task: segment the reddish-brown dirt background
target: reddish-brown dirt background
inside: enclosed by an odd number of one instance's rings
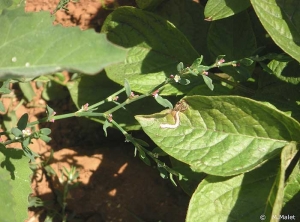
[[[124,137],[118,131],[110,129],[108,138],[104,137],[101,125],[87,120],[71,118],[41,125],[52,129],[52,140],[48,145],[41,141],[35,141],[31,148],[40,155],[42,160],[50,156],[50,151],[54,150],[54,155],[50,162],[52,168],[59,174],[64,165],[68,170],[72,164],[76,166],[80,173],[79,179],[80,185],[72,190],[68,197],[67,214],[75,213],[78,221],[99,222],[120,221],[131,222],[138,221],[133,215],[147,222],[156,222],[160,221],[169,222],[184,221],[188,204],[189,198],[180,188],[173,186],[169,180],[163,180],[155,167],[147,167],[138,157],[134,157],[134,147],[130,144],[124,142]],[[68,3],[69,11],[57,11],[54,25],[61,24],[65,26],[78,26],[82,29],[94,28],[99,31],[104,20],[111,11],[103,8],[101,0],[81,0],[77,3]],[[57,177],[48,178],[40,168],[32,177],[32,185],[33,195],[48,200],[55,201],[54,191],[61,189]],[[41,95],[43,88],[36,88],[34,83],[31,84],[35,87],[36,96],[32,102],[20,105],[16,112],[19,117],[24,113],[28,113],[30,122],[45,116],[45,109],[46,101],[42,99]],[[59,0],[27,0],[25,10],[29,12],[43,10],[52,11],[55,7]],[[59,114],[72,112],[75,108],[69,96],[60,100],[46,102]],[[44,221],[49,208],[33,208],[29,210],[28,222]],[[3,99],[6,109],[12,110],[19,104],[21,93],[19,89],[15,86],[11,98]],[[117,1],[119,2],[105,1],[106,8],[135,4],[134,0]],[[139,132],[132,132],[137,137],[146,136]],[[57,202],[52,208],[59,209]]]

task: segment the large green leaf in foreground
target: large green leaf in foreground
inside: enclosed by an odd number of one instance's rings
[[[152,13],[131,7],[120,7],[108,16],[101,31],[106,32],[109,40],[117,44],[129,49],[128,55],[123,63],[107,67],[106,70],[108,77],[119,84],[123,84],[125,77],[129,82],[132,90],[137,92],[146,93],[161,83],[172,74],[177,73],[177,63],[182,62],[186,65],[191,65],[196,58],[200,57],[183,34],[171,23],[159,16]],[[182,92],[187,92],[196,85],[200,83],[194,80],[188,86],[184,86],[177,84],[166,86],[161,93],[165,95],[176,94],[182,94]],[[203,78],[195,78],[199,80]]]
[[[159,147],[172,156],[177,159],[192,166],[194,170],[214,175],[227,176],[247,172],[275,155],[290,141],[300,141],[300,126],[298,122],[281,112],[260,102],[255,101],[250,99],[236,96],[186,96],[176,107],[180,110],[179,115],[180,124],[176,129],[168,128],[161,128],[160,125],[165,123],[174,124],[175,120],[168,110],[157,114],[136,116],[144,130]]]
[[[92,30],[82,31],[75,27],[66,28],[61,26],[52,26],[52,19],[49,14],[45,12],[33,13],[25,13],[23,8],[19,8],[11,11],[3,11],[0,17],[1,30],[0,35],[0,79],[15,78],[32,78],[40,75],[53,73],[64,69],[75,72],[79,72],[87,74],[95,74],[107,66],[124,60],[126,55],[126,50],[116,46],[107,41],[105,34],[98,34]]]
[[[210,222],[221,221],[241,221],[245,222],[262,221],[259,216],[263,215],[268,219],[265,221],[270,221],[271,217],[271,213],[264,210],[269,207],[270,198],[268,193],[272,187],[275,180],[279,162],[277,159],[271,161],[259,168],[251,172],[228,178],[213,176],[208,176],[201,182],[191,198],[186,219],[187,222],[204,221]]]
[[[300,0],[292,0],[288,1],[282,0],[263,0],[265,1],[257,0],[251,0],[254,9],[261,22],[276,44],[282,48],[286,52],[294,58],[300,63]]]
[[[283,148],[283,149],[281,153],[281,162],[280,169],[277,176],[276,185],[272,187],[272,190],[269,196],[272,200],[272,205],[273,207],[272,211],[272,215],[280,215],[284,201],[283,202],[284,196],[284,190],[286,183],[285,184],[286,176],[286,172],[291,162],[297,153],[298,152],[297,148],[297,144],[298,143],[292,142]],[[272,218],[274,222],[279,220],[275,220]]]
[[[29,167],[29,159],[23,155],[23,150],[11,148],[7,149],[2,145],[0,143],[0,161],[1,165],[0,170],[0,185],[1,189],[0,196],[1,221],[7,221],[16,222],[23,221],[27,218],[28,198],[31,191],[30,184],[30,175],[32,172]]]

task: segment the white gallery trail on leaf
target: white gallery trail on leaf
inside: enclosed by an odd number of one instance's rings
[[[179,111],[177,111],[175,117],[175,124],[160,124],[160,128],[165,128],[174,129],[178,127],[180,123],[179,115]]]

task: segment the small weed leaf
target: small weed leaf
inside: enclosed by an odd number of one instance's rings
[[[27,138],[21,143],[23,151],[24,151],[25,156],[27,156],[33,164],[35,162],[35,158],[39,156],[39,155],[32,151],[28,146],[30,144],[30,140],[31,140],[29,137]]]
[[[28,119],[28,114],[26,113],[22,115],[17,124],[18,129],[22,130],[21,131],[25,129],[27,125]]]
[[[201,57],[196,59],[190,67],[192,69],[194,69],[201,65],[201,64],[203,60],[203,56],[201,54]]]
[[[159,95],[157,95],[154,97],[157,102],[161,105],[166,108],[173,109],[173,106],[171,102],[166,99],[165,99]]]
[[[39,137],[40,139],[47,143],[51,141],[51,137],[46,136],[48,135],[40,134]]]
[[[167,170],[164,168],[158,165],[157,168],[160,173],[160,176],[164,179],[168,179],[169,178],[168,174],[169,174]]]
[[[50,165],[46,165],[45,167],[44,165],[44,169],[46,170],[48,176],[53,176],[57,175],[55,171]]]
[[[53,117],[56,113],[51,107],[47,105],[46,107],[47,117],[48,117],[47,121],[50,122],[54,122]]]
[[[210,90],[213,91],[214,87],[213,82],[212,84],[212,79],[205,75],[202,75],[204,81]]]
[[[180,83],[182,85],[186,85],[190,84],[190,81],[189,80],[184,78],[180,78],[178,81],[178,83]]]
[[[129,98],[131,95],[131,91],[132,93],[130,85],[127,79],[125,79],[124,84],[125,89],[127,97]]]
[[[139,152],[139,156],[140,158],[146,165],[151,166],[151,164],[150,160],[147,156],[142,154],[143,153]]]
[[[107,136],[107,129],[111,124],[112,123],[108,123],[110,122],[106,119],[103,125],[103,131],[104,131],[106,138]]]
[[[19,128],[15,127],[11,129],[11,133],[16,137],[21,137],[23,135],[21,130]]]
[[[173,174],[171,173],[169,173],[169,177],[174,186],[178,187],[177,186],[177,185],[173,177]]]
[[[180,62],[177,66],[177,70],[180,74],[184,68],[184,66],[182,62]]]
[[[246,66],[248,66],[252,65],[254,61],[252,59],[248,58],[243,58],[245,59],[238,60],[237,62]]]
[[[216,59],[215,63],[219,63],[219,61],[224,60],[224,59],[226,55],[218,55]]]
[[[51,133],[51,129],[47,128],[42,128],[40,131],[40,133],[47,136],[48,135]]]

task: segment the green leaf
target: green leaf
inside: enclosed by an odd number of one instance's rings
[[[174,179],[173,178],[173,174],[169,173],[170,180],[173,184],[174,186],[178,186],[177,185]]]
[[[300,21],[299,17],[300,15],[299,4],[300,4],[298,0],[291,0],[287,2],[283,0],[270,0],[266,1],[256,0],[251,0],[252,5],[254,9],[262,24],[277,45],[283,49],[287,53],[300,62],[300,36],[299,32],[300,28]]]
[[[294,84],[294,85],[299,84],[300,80],[300,74],[299,62],[294,61],[283,62],[275,60],[272,60],[268,65],[268,67],[276,77],[283,81]]]
[[[21,90],[24,96],[28,102],[32,101],[32,100],[35,95],[35,93],[32,86],[30,82],[23,82],[25,83],[19,82],[21,83],[18,83]]]
[[[166,169],[159,165],[157,165],[157,168],[160,173],[160,176],[164,179],[168,179],[169,177],[169,173]]]
[[[0,57],[5,59],[0,60],[0,79],[15,78],[33,78],[41,75],[53,73],[64,70],[89,74],[95,74],[102,70],[104,67],[124,60],[127,51],[108,42],[106,38],[105,34],[98,34],[92,30],[82,31],[75,27],[66,28],[61,26],[53,26],[52,19],[47,12],[24,13],[24,7],[9,11],[4,11],[0,17],[1,30],[0,37]]]
[[[149,159],[143,151],[142,153],[140,149],[139,151],[139,156],[140,158],[146,165],[151,166],[151,163]]]
[[[240,59],[238,62],[246,66],[248,66],[252,65],[254,61],[251,59],[247,58],[243,58],[244,59]]]
[[[127,97],[130,97],[131,95],[131,91],[132,93],[130,85],[127,79],[126,78],[124,82],[124,86],[126,93]]]
[[[17,124],[18,129],[23,130],[26,128],[28,121],[28,114],[26,113],[24,113],[19,120]]]
[[[152,10],[154,9],[158,6],[164,1],[167,1],[165,0],[136,0],[136,3],[139,8],[148,10]]]
[[[39,137],[40,139],[47,143],[51,141],[52,138],[42,134],[40,134]]]
[[[173,106],[171,102],[166,99],[163,98],[159,95],[157,95],[154,97],[157,102],[161,105],[166,108],[173,109]]]
[[[57,83],[53,81],[50,81],[46,83],[42,92],[42,98],[46,100],[46,101],[50,101],[61,100],[69,96],[69,92],[68,91],[65,87],[60,84]]]
[[[23,155],[23,151],[19,149],[15,149],[11,148],[7,149],[0,143],[0,161],[1,165],[0,172],[0,181],[1,193],[0,198],[1,218],[5,218],[4,221],[23,221],[27,219],[28,215],[27,209],[28,205],[28,197],[31,192],[30,182],[30,176],[32,172],[29,167],[28,163],[28,159]]]
[[[10,7],[13,3],[13,1],[11,0],[0,0],[0,10],[2,10]]]
[[[60,82],[63,83],[66,79],[65,75],[61,72],[57,72],[59,73],[55,73],[54,76],[57,77]]]
[[[47,117],[48,117],[47,121],[51,121],[53,117],[56,113],[50,106],[46,105],[46,109]]]
[[[6,79],[8,80],[3,81],[3,83],[0,89],[0,93],[3,94],[8,94],[12,91],[9,89],[10,85],[9,87],[10,79]]]
[[[208,0],[208,1],[205,7],[204,13],[206,20],[211,21],[212,21],[225,18],[231,16],[247,9],[251,4],[250,5],[250,0]]]
[[[275,198],[276,198],[273,204],[272,216],[273,215],[280,215],[283,204],[284,195],[284,191],[285,181],[286,171],[292,160],[295,156],[298,150],[297,149],[297,145],[295,142],[291,142],[283,148],[281,155],[281,163],[280,168],[276,182],[275,181],[276,185],[275,187],[274,185],[271,194],[274,192],[275,194]],[[279,221],[275,218],[272,218],[271,221]]]
[[[14,9],[20,7],[22,7],[24,11],[24,1],[16,0],[0,0],[0,15],[3,9],[7,9],[9,10]]]
[[[103,130],[105,134],[106,138],[107,136],[107,128],[110,127],[111,124],[109,123],[107,119],[104,121],[103,128]]]
[[[0,112],[5,112],[5,108],[1,100],[0,102]]]
[[[8,131],[12,130],[12,127],[13,129],[17,125],[18,119],[16,115],[16,112],[14,111],[10,111],[5,115],[3,117],[3,123],[5,127],[6,130]],[[14,138],[14,135],[10,134],[9,133],[9,138],[12,139]]]
[[[299,203],[300,199],[300,163],[299,158],[294,167],[292,171],[292,172],[288,178],[285,184],[286,184],[284,190],[284,206],[281,214],[286,215],[298,215],[298,213],[300,209]]]
[[[284,146],[290,141],[299,141],[300,124],[296,121],[283,113],[262,103],[246,98],[235,96],[187,96],[178,103],[175,107],[183,107],[181,112],[179,112],[179,125],[176,129],[161,128],[162,124],[169,123],[174,124],[175,120],[171,113],[167,111],[151,115],[140,115],[136,117],[143,129],[154,142],[162,149],[171,156],[181,161],[190,165],[197,172],[203,172],[214,175],[226,176],[239,174],[251,170],[267,160],[277,155]]]
[[[51,133],[51,129],[47,128],[42,128],[41,130],[40,128],[40,133],[47,136],[48,135]]]
[[[202,75],[202,76],[204,80],[204,81],[208,87],[209,89],[213,91],[214,87],[213,82],[212,84],[212,79],[205,75]]]
[[[22,131],[19,129],[15,127],[11,129],[11,132],[15,137],[19,137],[23,135]]]
[[[149,12],[140,10],[132,7],[120,7],[108,16],[101,31],[106,32],[109,40],[124,47],[129,49],[125,62],[110,66],[105,69],[109,78],[120,84],[124,84],[125,77],[130,83],[132,91],[136,91],[142,93],[146,93],[150,91],[173,73],[177,72],[176,66],[180,62],[186,64],[190,64],[199,56],[184,35],[169,22],[161,17]],[[172,85],[168,85],[164,88],[163,95],[178,94],[186,92],[194,86],[199,84],[195,76],[195,80],[188,86],[181,86],[177,84]]]
[[[171,1],[165,1],[157,8],[156,8],[154,12],[172,23],[179,30],[183,33],[192,45],[197,52],[204,57],[205,64],[211,64],[213,61],[207,47],[207,41],[206,41],[210,24],[204,20],[204,9],[201,4],[194,1],[178,0],[173,0]],[[192,63],[183,63],[189,65]],[[177,38],[174,35],[173,38]]]
[[[28,137],[24,139],[21,144],[25,155],[26,156],[27,156],[33,164],[35,161],[35,157],[38,157],[39,155],[32,151],[28,146],[31,142],[31,138],[29,137]]]
[[[279,163],[278,159],[270,161],[261,167],[251,172],[233,177],[226,177],[208,176],[199,184],[190,201],[186,219],[186,222],[193,222],[198,221],[200,217],[202,221],[212,222],[219,221],[241,221],[246,222],[261,221],[259,216],[265,215],[268,222],[272,215],[264,210],[267,206],[269,201],[269,190],[271,189],[276,177],[276,170]]]
[[[177,66],[177,70],[179,73],[183,71],[182,70],[184,69],[184,66],[182,62],[180,62]]]
[[[225,60],[228,61],[235,61],[246,57],[250,57],[256,49],[256,39],[252,29],[252,25],[247,12],[242,12],[228,18],[216,21],[212,23],[210,27],[209,32],[207,43],[212,56],[216,58],[220,55],[226,55]],[[228,74],[233,76],[237,81],[247,80],[251,76],[242,76],[236,72],[235,67],[221,67],[219,68]],[[252,71],[254,67],[253,65],[247,68]]]

